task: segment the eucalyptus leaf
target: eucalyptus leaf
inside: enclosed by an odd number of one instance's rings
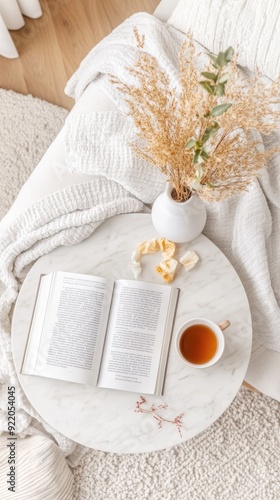
[[[217,123],[215,122],[214,121],[215,126],[213,127],[210,126],[206,127],[205,131],[202,137],[202,143],[205,144],[209,138],[215,134],[216,134],[217,131],[219,127]]]
[[[199,181],[199,179],[195,179],[195,180],[190,183],[192,184],[190,184],[192,189],[194,190],[198,190],[201,189],[202,186],[201,185]]]
[[[205,144],[208,140],[210,138],[210,134],[206,132],[205,131],[202,137],[202,143]]]
[[[195,143],[195,140],[193,139],[189,139],[185,146],[186,149],[190,149],[194,147]]]
[[[203,162],[204,160],[202,159],[200,155],[200,151],[198,150],[196,150],[194,156],[194,164],[204,163]]]
[[[215,83],[217,80],[217,75],[213,73],[209,72],[204,72],[200,73],[206,78],[214,81]]]
[[[210,137],[216,134],[218,129],[219,128],[214,127],[216,128],[213,128],[209,134]]]
[[[204,163],[205,160],[201,154],[199,154],[197,159],[197,163],[198,165]]]
[[[197,179],[200,181],[202,177],[203,173],[203,169],[201,165],[198,164],[196,168],[197,174]]]
[[[227,103],[229,104],[224,104],[218,105],[211,109],[210,114],[212,116],[219,116],[228,110],[232,105],[231,103]]]
[[[208,141],[211,136],[212,135],[214,134],[208,133],[204,133],[202,137],[202,141],[203,145]]]
[[[223,52],[219,52],[218,56],[216,60],[216,64],[221,68],[226,65],[227,61],[226,62],[225,56]]]
[[[209,52],[207,54],[209,58],[210,58],[212,62],[214,67],[217,68],[219,67],[216,62],[216,58],[217,59],[215,55]]]
[[[201,157],[204,159],[208,159],[209,157],[208,153],[204,150],[201,152]]]
[[[229,78],[229,74],[227,73],[226,73],[222,75],[221,76],[219,79],[219,84],[225,83],[227,82]]]
[[[225,52],[224,54],[226,62],[230,62],[234,54],[234,49],[230,46]]]
[[[211,124],[212,129],[214,129],[218,130],[219,126],[219,125],[216,121],[212,121]]]
[[[205,132],[207,134],[209,134],[211,132],[212,128],[212,126],[210,125],[206,127]]]
[[[209,93],[213,95],[214,93],[214,88],[208,81],[204,80],[205,81],[200,81],[199,84]]]
[[[220,97],[224,95],[225,93],[224,84],[218,84],[216,87],[216,89],[215,94]]]
[[[215,185],[209,182],[205,182],[206,185],[211,188],[214,189],[220,187],[217,185]]]
[[[208,140],[210,138],[211,132],[212,129],[209,127],[207,127],[204,132],[203,136],[202,137],[202,144],[205,144]]]

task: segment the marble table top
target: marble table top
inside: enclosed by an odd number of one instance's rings
[[[191,438],[210,426],[228,407],[236,395],[243,381],[250,358],[252,335],[250,310],[245,292],[237,274],[222,252],[208,239],[202,235],[190,243],[177,245],[175,258],[179,259],[186,250],[195,250],[201,259],[196,267],[187,273],[182,266],[178,267],[176,277],[171,284],[181,289],[171,344],[164,392],[163,396],[145,396],[146,402],[140,407],[147,410],[163,404],[168,406],[157,411],[158,415],[164,418],[161,429],[152,412],[134,412],[142,394],[96,388],[74,383],[20,374],[20,370],[40,274],[58,270],[92,274],[105,277],[134,279],[129,264],[132,252],[141,241],[158,237],[152,225],[151,218],[149,214],[130,214],[117,216],[106,220],[90,237],[79,244],[68,247],[60,247],[38,260],[31,269],[23,284],[15,308],[12,326],[13,355],[20,382],[30,402],[44,419],[58,431],[75,441],[89,447],[100,450],[121,453],[149,452],[173,446]],[[206,317],[218,323],[226,319],[230,320],[231,325],[225,332],[225,351],[216,365],[205,369],[198,369],[187,366],[179,358],[175,350],[175,334],[183,322],[193,317]],[[161,253],[144,256],[142,260],[143,269],[140,280],[162,283],[162,279],[153,269],[161,260]],[[179,433],[178,426],[172,422],[181,414],[182,426]]]

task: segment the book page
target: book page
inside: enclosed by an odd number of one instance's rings
[[[50,275],[42,278],[38,296],[48,296],[44,311],[41,303],[36,306],[30,332],[30,341],[27,347],[26,358],[23,364],[23,373],[43,376],[92,385],[96,385],[99,370],[110,306],[113,284],[102,278],[80,274],[72,273],[57,272],[52,274],[52,279],[50,283]]]
[[[168,314],[170,310],[169,306],[173,290],[170,286],[126,280],[118,280],[115,284],[113,295],[110,318],[107,330],[106,340],[98,383],[98,387],[104,387],[153,394],[156,390],[157,380]]]

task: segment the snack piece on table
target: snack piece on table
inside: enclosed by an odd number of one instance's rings
[[[137,248],[136,252],[140,254],[141,255],[153,253],[157,252],[159,249],[159,245],[158,240],[154,239],[150,239],[152,240],[144,241],[137,246]]]
[[[172,258],[168,258],[170,259],[164,259],[160,264],[160,265],[155,267],[155,271],[160,274],[166,283],[170,283],[173,280],[176,269],[178,262],[178,261]]]
[[[165,259],[171,258],[174,256],[176,248],[176,244],[173,242],[164,238],[159,238],[161,239],[158,239],[159,248],[161,251]]]
[[[156,253],[159,249],[159,245],[156,239],[151,239],[153,240],[144,241],[137,246],[136,250],[133,251],[131,258],[130,266],[132,270],[135,279],[137,279],[140,275],[142,271],[142,268],[140,262],[141,256],[145,254]]]
[[[195,251],[187,251],[179,260],[179,261],[184,267],[186,271],[193,269],[199,260],[199,258]]]
[[[140,262],[142,255],[148,254],[155,253],[160,249],[164,258],[164,259],[156,269],[163,277],[166,282],[172,281],[174,276],[175,270],[177,266],[177,261],[171,258],[175,255],[176,246],[175,243],[164,238],[157,239],[153,239],[141,242],[133,252],[131,258],[130,266],[132,270],[133,274],[136,279],[140,276],[142,270]],[[174,271],[172,275],[172,269],[174,267]],[[176,266],[173,265],[176,261]],[[169,271],[168,266],[171,266]]]
[[[132,259],[130,263],[129,264],[130,268],[131,268],[135,279],[137,279],[140,275],[142,271],[142,268],[140,262]]]
[[[137,249],[133,251],[131,258],[132,261],[136,262],[140,262],[141,257],[141,253],[137,250],[139,249]]]

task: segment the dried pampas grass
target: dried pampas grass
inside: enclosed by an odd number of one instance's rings
[[[219,68],[219,61],[212,55],[208,66],[203,74],[206,78],[203,83],[197,68],[198,55],[195,49],[192,38],[189,34],[179,53],[180,73],[180,92],[174,90],[168,76],[162,69],[154,57],[144,52],[141,53],[135,66],[127,69],[134,78],[136,85],[130,86],[115,79],[111,79],[123,94],[129,108],[129,113],[137,128],[137,144],[132,145],[136,153],[159,169],[174,186],[174,198],[181,202],[196,192],[204,201],[219,201],[246,190],[262,168],[267,166],[268,159],[280,149],[273,148],[264,151],[260,134],[268,134],[279,127],[280,117],[279,106],[280,102],[279,79],[269,84],[264,82],[258,72],[249,80],[243,77],[237,67],[236,61],[229,58]],[[144,47],[144,39],[135,29],[135,36],[139,49]],[[210,114],[211,110],[223,104],[225,109],[217,116]],[[211,131],[210,136],[205,139],[205,131]],[[218,75],[214,81],[213,70]]]

